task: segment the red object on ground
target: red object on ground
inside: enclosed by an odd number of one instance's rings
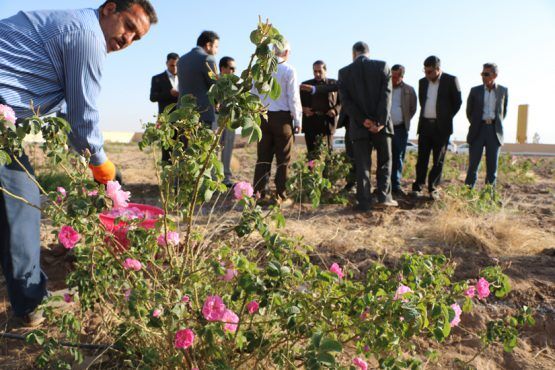
[[[110,211],[106,211],[98,215],[100,220],[106,231],[112,234],[120,245],[114,245],[115,249],[119,251],[127,250],[129,246],[129,242],[126,236],[130,224],[120,217],[118,224],[115,224],[116,217],[110,214]],[[156,223],[160,217],[164,215],[164,211],[157,207],[141,204],[133,203],[129,203],[127,208],[133,208],[137,209],[144,214],[144,219],[137,226],[146,229],[150,229],[154,228]]]

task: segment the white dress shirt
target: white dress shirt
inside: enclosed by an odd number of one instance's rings
[[[483,112],[482,119],[485,120],[490,120],[488,119],[494,120],[495,118],[496,96],[495,91],[495,87],[490,90],[485,86],[484,87],[484,93]]]
[[[173,75],[169,70],[166,70],[168,76],[173,89],[178,90],[178,77],[177,75]]]
[[[399,86],[393,89],[392,99],[391,114],[392,120],[394,125],[399,125],[403,123],[402,102],[402,88],[403,87]]]
[[[300,98],[300,94],[297,82],[296,70],[288,63],[280,60],[277,71],[274,75],[278,82],[281,88],[281,95],[275,100],[270,99],[269,97],[264,98],[264,94],[260,94],[254,87],[253,92],[258,95],[259,95],[264,105],[267,106],[269,111],[289,111],[293,119],[295,127],[300,127],[302,119],[302,107]]]
[[[428,80],[427,98],[425,103],[424,112],[424,118],[433,119],[437,119],[437,112],[436,110],[437,106],[437,102],[438,92],[441,76],[440,74],[434,83]]]

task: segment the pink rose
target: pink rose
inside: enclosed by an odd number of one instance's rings
[[[66,188],[61,187],[57,187],[57,189],[56,189],[58,193],[60,193],[61,196],[65,198],[67,194],[66,190],[64,189]]]
[[[238,274],[238,271],[232,268],[228,268],[227,270],[226,268],[226,273],[218,278],[220,278],[220,280],[226,281],[230,281],[234,279]]]
[[[476,290],[475,286],[469,286],[469,287],[464,293],[464,295],[470,298],[474,298],[475,294],[476,294]]]
[[[123,264],[123,266],[125,269],[137,271],[141,270],[142,266],[141,262],[135,259],[130,258],[126,258]]]
[[[309,160],[311,161],[308,161],[307,165],[310,170],[312,170],[313,169],[315,165],[315,161],[313,160]]]
[[[93,197],[98,195],[98,190],[91,190],[93,191],[88,191],[87,194],[89,197]]]
[[[344,274],[341,268],[337,263],[333,263],[330,268],[329,270],[333,273],[338,274],[336,275],[340,278],[343,278],[344,276]]]
[[[393,299],[395,300],[399,300],[400,299],[404,302],[408,302],[408,299],[402,299],[404,294],[413,292],[412,291],[411,288],[402,284],[401,284],[396,291],[395,295]]]
[[[192,346],[195,338],[195,336],[194,332],[190,329],[183,329],[178,331],[175,335],[174,344],[175,348],[180,349],[186,349]]]
[[[64,292],[63,298],[66,303],[71,303],[73,300],[73,296],[71,294],[65,293]]]
[[[205,301],[202,309],[202,313],[205,319],[209,321],[220,321],[224,316],[226,312],[226,307],[221,297],[217,296],[208,296]]]
[[[484,278],[480,278],[477,284],[476,283],[476,287],[478,294],[478,298],[480,299],[487,298],[490,294],[489,286],[490,286],[489,282]]]
[[[130,192],[123,191],[118,181],[109,181],[106,186],[106,193],[109,198],[113,200],[113,208],[126,208],[128,205],[128,201],[130,197]]]
[[[247,197],[252,197],[254,192],[253,188],[249,182],[242,181],[237,183],[233,186],[234,194],[235,199],[239,200],[246,196]]]
[[[237,315],[232,311],[228,309],[227,309],[222,319],[222,322],[224,322],[224,330],[233,333],[237,330],[237,325],[239,321],[239,319]]]
[[[163,247],[168,245],[167,244],[172,246],[176,246],[179,244],[180,240],[179,233],[174,231],[168,231],[165,236],[163,234],[159,236],[158,235],[157,241],[158,245]]]
[[[67,226],[62,226],[62,227],[58,235],[58,239],[61,244],[67,249],[73,249],[80,239],[81,237],[79,233],[70,226],[65,225]]]
[[[368,368],[368,364],[361,358],[357,357],[353,359],[353,364],[357,367],[362,370],[367,370]]]
[[[16,116],[14,111],[11,107],[6,105],[0,104],[0,117],[14,125],[15,125],[16,121]]]
[[[162,314],[162,310],[158,309],[154,309],[152,315],[155,318],[159,318]]]
[[[259,309],[259,303],[255,301],[250,301],[246,306],[248,312],[252,315],[258,311]]]
[[[450,324],[452,328],[453,327],[458,326],[461,320],[460,321],[460,316],[462,312],[461,308],[460,307],[457,303],[455,303],[450,306],[454,311],[455,312],[455,316],[451,322]]]
[[[181,302],[186,303],[188,303],[190,301],[190,297],[188,295],[184,295],[181,300]]]

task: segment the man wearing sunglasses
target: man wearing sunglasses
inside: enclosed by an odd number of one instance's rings
[[[233,187],[232,175],[231,168],[231,163],[232,153],[234,145],[235,139],[235,131],[232,129],[225,129],[222,135],[221,139],[221,143],[223,147],[221,155],[221,159],[224,169],[224,178],[223,183],[229,188]],[[230,75],[235,74],[236,68],[236,63],[234,59],[228,56],[225,56],[220,59],[219,64],[220,75]]]
[[[424,61],[424,69],[425,77],[419,81],[419,101],[421,109],[418,127],[418,156],[416,168],[416,181],[412,184],[412,196],[421,196],[427,177],[429,194],[432,200],[439,200],[439,193],[437,188],[441,180],[444,160],[450,136],[453,131],[453,119],[459,110],[462,103],[461,93],[457,77],[442,72],[439,57],[431,56]],[[431,152],[433,155],[433,165],[428,174],[428,164]]]
[[[495,83],[499,69],[495,63],[485,63],[481,74],[483,84],[472,88],[468,97],[466,113],[470,124],[467,140],[469,147],[469,166],[465,183],[470,187],[474,187],[484,147],[486,155],[486,184],[495,185],[497,174],[498,159],[500,148],[503,143],[503,121],[506,115],[508,100],[508,89]]]

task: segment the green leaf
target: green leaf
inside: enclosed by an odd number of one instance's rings
[[[321,352],[323,353],[319,353],[317,357],[317,361],[322,364],[330,367],[334,365],[335,363],[335,357],[329,353],[325,352]]]
[[[281,87],[279,83],[276,78],[272,78],[271,87],[271,89],[269,93],[269,97],[273,100],[277,100],[280,97],[281,93]]]
[[[322,341],[320,345],[319,350],[323,352],[340,352],[342,351],[342,347],[341,343],[335,340],[328,338],[327,338]]]
[[[8,165],[11,163],[11,159],[7,152],[0,150],[0,166]]]

